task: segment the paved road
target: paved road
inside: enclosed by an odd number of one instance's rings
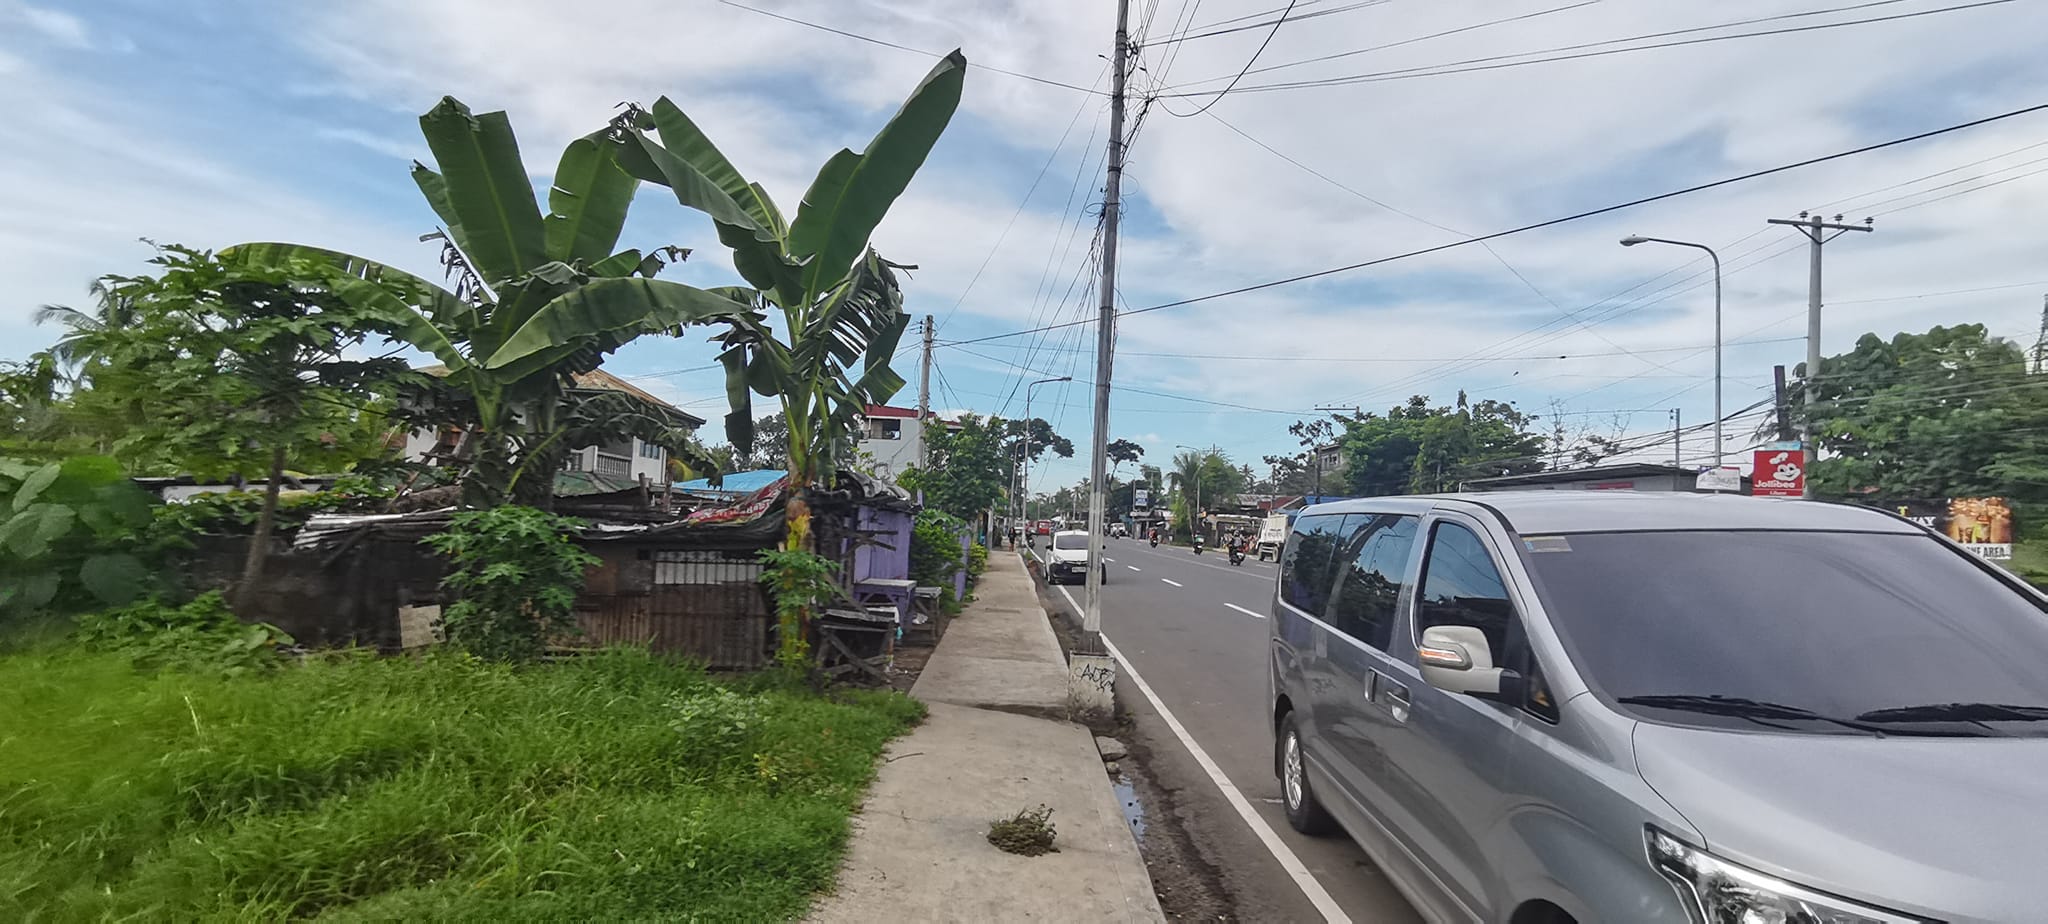
[[[1288,827],[1272,767],[1271,735],[1266,727],[1264,661],[1276,565],[1251,559],[1233,568],[1222,553],[1194,554],[1183,546],[1151,548],[1144,541],[1112,539],[1108,541],[1109,575],[1104,591],[1103,631],[1158,697],[1348,916],[1357,922],[1404,922],[1421,920],[1357,846],[1345,837],[1309,838]],[[1195,772],[1186,772],[1185,796],[1195,800],[1196,814],[1205,820],[1194,834],[1207,839],[1220,864],[1259,870],[1256,882],[1234,881],[1232,888],[1276,919],[1311,920],[1318,916],[1212,784]],[[1143,734],[1160,719],[1148,709],[1133,704]],[[1155,728],[1147,737],[1172,742],[1172,735]],[[1185,751],[1173,744],[1165,749],[1185,760]],[[1081,587],[1066,587],[1078,601]]]

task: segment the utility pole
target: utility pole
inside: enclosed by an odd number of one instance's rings
[[[1682,439],[1681,420],[1681,410],[1673,407],[1670,412],[1673,424],[1674,445],[1673,450],[1673,467],[1682,467],[1681,443]]]
[[[918,440],[917,453],[918,463],[921,468],[928,466],[928,446],[926,431],[930,417],[929,401],[930,393],[930,378],[934,340],[934,316],[927,314],[924,319],[922,341],[922,361],[920,375],[918,411]]]
[[[1320,480],[1323,468],[1320,447],[1309,447],[1314,473],[1314,496],[1321,498]],[[1361,406],[1315,406],[1314,410],[1320,412],[1331,413],[1334,418],[1335,412],[1348,410],[1352,412],[1354,417],[1363,417],[1363,411]]]
[[[1832,222],[1803,211],[1796,220],[1768,219],[1767,223],[1795,227],[1810,240],[1810,266],[1807,350],[1803,404],[1807,413],[1804,452],[1809,465],[1817,455],[1811,415],[1818,392],[1818,378],[1821,361],[1820,350],[1822,294],[1822,249],[1826,243],[1849,231],[1872,232],[1873,219],[1867,217],[1862,225],[1841,224],[1843,215],[1837,214]],[[1807,478],[1803,498],[1812,498],[1812,480]]]
[[[1124,127],[1127,73],[1130,56],[1128,29],[1129,0],[1117,0],[1117,21],[1111,62],[1113,75],[1103,218],[1104,224],[1093,416],[1093,429],[1088,508],[1089,562],[1080,648],[1089,655],[1102,655],[1100,597],[1106,547],[1102,521],[1106,504],[1107,437],[1115,332],[1115,304],[1118,231],[1120,218],[1120,184],[1124,161]]]
[[[1789,398],[1786,380],[1786,368],[1780,364],[1774,366],[1773,372],[1774,384],[1774,406],[1778,441],[1791,441],[1794,437],[1789,408]]]
[[[2048,372],[2048,294],[2044,294],[2041,326],[2033,352],[2033,372],[2037,374]]]

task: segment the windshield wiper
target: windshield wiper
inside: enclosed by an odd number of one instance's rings
[[[2015,721],[2048,721],[2048,706],[2025,706],[1989,703],[1948,703],[1889,708],[1864,712],[1855,717],[1857,721],[1876,723],[1940,722],[1949,721],[1972,723]]]
[[[1819,721],[1880,735],[1903,735],[1945,737],[1973,737],[1985,735],[1986,731],[1941,731],[1893,728],[1862,721],[1863,717],[1845,719],[1825,715],[1800,707],[1739,697],[1691,694],[1687,695],[1644,695],[1621,697],[1619,703],[1749,719],[1758,723],[1782,728],[1787,727],[1775,723],[1785,721]]]

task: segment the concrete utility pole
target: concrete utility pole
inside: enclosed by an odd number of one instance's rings
[[[1829,241],[1849,231],[1872,232],[1873,219],[1867,217],[1862,225],[1841,224],[1843,215],[1837,214],[1832,222],[1803,211],[1796,220],[1768,219],[1767,223],[1795,227],[1811,241],[1806,372],[1802,403],[1809,413],[1806,429],[1802,436],[1805,441],[1804,450],[1809,466],[1817,455],[1810,413],[1817,398],[1820,355],[1822,292],[1822,248]],[[1809,477],[1802,497],[1812,498],[1812,481]]]
[[[929,402],[930,392],[930,378],[934,340],[934,317],[928,314],[924,317],[922,343],[922,360],[920,376],[918,411],[919,418],[917,456],[920,467],[928,466],[928,447],[926,431],[930,416]]]
[[[1115,304],[1118,231],[1120,216],[1120,183],[1124,160],[1124,124],[1128,62],[1131,56],[1128,33],[1129,0],[1119,0],[1112,61],[1113,74],[1104,205],[1104,225],[1093,415],[1093,430],[1088,503],[1089,567],[1086,582],[1081,647],[1086,654],[1102,654],[1100,596],[1106,550],[1103,524],[1106,502],[1105,498],[1109,412],[1115,332]]]

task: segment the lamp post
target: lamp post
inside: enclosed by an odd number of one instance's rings
[[[1631,235],[1618,241],[1623,247],[1630,247],[1647,242],[1660,243],[1703,250],[1712,258],[1714,277],[1714,407],[1713,450],[1714,464],[1718,469],[1723,463],[1723,422],[1722,393],[1723,389],[1722,342],[1722,270],[1718,254],[1709,246],[1697,243],[1636,235]]]
[[[1033,389],[1040,385],[1058,382],[1071,382],[1071,375],[1044,379],[1029,383],[1026,388],[1025,425],[1023,452],[1020,469],[1020,486],[1019,497],[1020,519],[1028,519],[1028,481],[1029,467],[1031,460],[1032,418],[1030,409]],[[1026,526],[1027,534],[1030,528],[1027,521]]]

